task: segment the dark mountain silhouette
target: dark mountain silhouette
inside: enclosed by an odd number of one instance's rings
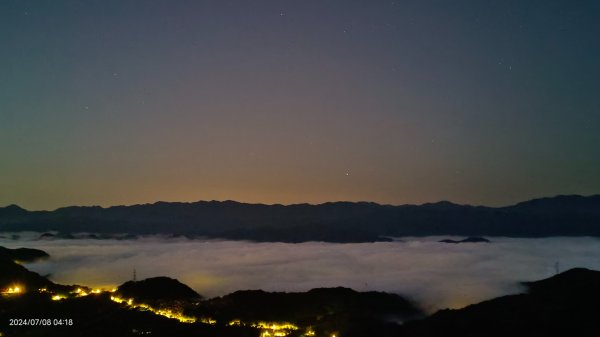
[[[490,243],[491,241],[485,238],[481,237],[469,237],[462,240],[458,240],[446,239],[441,240],[438,242],[445,243],[457,244],[462,243]]]
[[[249,290],[237,291],[228,295],[204,301],[197,311],[200,315],[211,315],[218,320],[229,321],[239,319],[249,322],[262,320],[273,321],[291,321],[303,324],[313,324],[319,320],[328,321],[351,320],[376,320],[385,321],[389,320],[402,321],[423,315],[422,311],[409,301],[398,295],[372,291],[368,292],[358,292],[348,288],[339,287],[335,288],[317,288],[304,293],[268,292],[260,290]]]
[[[506,296],[487,301],[457,310],[442,310],[424,319],[406,323],[398,329],[397,336],[425,337],[432,336],[550,336],[598,336],[600,325],[598,318],[600,298],[600,272],[578,268],[541,281],[525,283],[530,289],[526,294]]]
[[[28,215],[28,211],[18,206],[13,204],[0,209],[0,217],[8,216],[13,217],[24,215]]]
[[[53,283],[45,278],[34,272],[29,271],[24,267],[14,262],[10,259],[5,257],[0,257],[0,289],[5,289],[16,286],[27,289],[36,289],[48,287],[53,285]]]
[[[11,249],[0,246],[0,256],[12,260],[22,262],[33,262],[37,260],[49,258],[49,254],[41,250],[28,248],[23,248]]]
[[[97,238],[104,238],[117,233],[128,233],[133,235],[152,234],[168,234],[244,240],[296,242],[312,241],[349,242],[364,242],[386,240],[390,237],[440,235],[532,237],[557,236],[600,236],[600,195],[586,197],[580,196],[562,196],[533,200],[506,207],[491,207],[460,205],[444,202],[430,204],[394,206],[363,202],[338,202],[315,205],[299,204],[286,206],[280,205],[247,204],[230,201],[203,201],[191,203],[175,203],[159,202],[152,204],[108,207],[68,207],[50,211],[26,211],[15,205],[0,209],[0,231],[60,231],[62,236],[80,232],[98,233]]]
[[[202,298],[202,296],[186,285],[179,282],[178,280],[167,277],[154,277],[138,281],[129,281],[119,286],[116,292],[120,297],[127,298],[134,298],[139,301],[153,303],[151,302],[174,301],[179,301],[183,300],[188,301],[198,300]]]
[[[9,288],[18,287],[23,291],[32,291],[44,288],[48,290],[59,292],[67,292],[73,290],[79,286],[73,285],[64,285],[56,284],[44,277],[27,269],[14,261],[14,253],[10,250],[0,250],[0,291],[4,291]],[[47,255],[44,251],[37,251],[43,253]]]
[[[202,302],[195,312],[199,316],[210,316],[220,321],[228,322],[238,320],[245,322],[272,321],[279,321],[292,322],[300,326],[311,326],[317,336],[329,336],[333,335],[348,336],[384,335],[388,328],[398,322],[424,315],[413,303],[398,295],[379,292],[359,292],[346,288],[337,288],[320,288],[301,293],[267,292],[256,290],[238,291],[228,295]]]

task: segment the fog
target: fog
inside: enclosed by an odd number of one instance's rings
[[[135,240],[30,240],[23,238],[17,241],[4,238],[0,240],[0,245],[12,248],[25,247],[42,249],[52,255],[49,260],[26,265],[30,269],[44,275],[50,274],[53,281],[68,284],[76,283],[96,287],[112,287],[131,279],[135,267],[138,279],[164,275],[179,279],[206,297],[213,297],[244,289],[261,289],[269,291],[304,291],[317,287],[345,286],[360,291],[376,290],[401,294],[417,302],[421,307],[430,312],[442,308],[457,308],[497,296],[524,291],[519,281],[533,281],[554,275],[556,261],[561,271],[576,267],[600,269],[600,240],[588,237],[531,239],[491,238],[492,243],[445,244],[437,242],[442,237],[407,238],[394,242],[343,244],[312,242],[297,244],[273,243],[256,243],[240,241],[211,241],[147,237]]]

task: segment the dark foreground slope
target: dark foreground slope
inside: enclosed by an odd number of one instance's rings
[[[36,289],[50,287],[54,285],[52,282],[36,273],[29,271],[24,267],[14,262],[10,259],[0,255],[0,289],[10,288],[17,286],[20,288],[29,289]]]
[[[364,203],[337,202],[317,205],[301,204],[285,206],[279,205],[245,204],[231,201],[219,202],[171,203],[161,202],[152,204],[104,208],[98,207],[70,207],[49,211],[30,212],[13,205],[0,209],[0,232],[29,230],[42,231],[55,230],[63,233],[90,232],[100,233],[169,234],[264,241],[302,242],[306,241],[361,242],[376,241],[391,236],[414,236],[437,235],[535,237],[550,236],[600,236],[600,195],[587,197],[577,196],[563,196],[534,200],[506,207],[495,208],[478,206],[458,205],[446,202],[432,204],[395,206]]]
[[[520,336],[542,337],[555,336],[597,336],[600,329],[600,272],[583,269],[574,269],[538,282],[525,283],[529,288],[528,293],[501,297],[457,310],[442,310],[427,318],[407,323],[399,328],[397,336],[425,337],[462,336],[487,336],[491,337]]]
[[[351,289],[340,287],[336,288],[321,288],[302,293],[271,293],[258,290],[238,291],[223,297],[217,298],[202,302],[196,310],[196,315],[210,315],[218,321],[230,321],[240,320],[244,322],[273,321],[283,321],[292,322],[301,327],[309,327],[318,336],[390,336],[399,322],[423,316],[423,312],[418,309],[414,304],[398,295],[379,292],[357,292]]]
[[[34,272],[30,271],[15,261],[31,261],[40,258],[46,258],[50,256],[45,252],[40,250],[23,248],[15,249],[10,249],[0,246],[0,292],[5,291],[6,289],[18,287],[20,291],[27,291],[33,289],[44,289],[60,291],[67,291],[77,286],[68,286],[56,284],[44,277]]]
[[[28,248],[21,248],[11,249],[0,246],[0,256],[7,258],[11,260],[14,260],[22,262],[35,262],[33,261],[49,258],[49,255],[45,252],[41,250]]]
[[[241,291],[222,297],[209,300],[201,300],[200,295],[176,280],[164,277],[125,283],[115,291],[93,291],[89,288],[57,285],[5,258],[0,265],[0,274],[15,278],[6,284],[19,285],[22,291],[18,293],[10,293],[0,284],[0,336],[42,336],[46,337],[95,336],[136,336],[140,335],[184,337],[188,336],[231,337],[287,336],[291,337],[340,335],[349,337],[369,335],[374,332],[379,336],[391,336],[398,321],[423,315],[414,305],[398,295],[375,292],[360,293],[346,288],[315,289],[305,293],[269,293],[261,291]]]
[[[583,269],[573,269],[545,280],[524,284],[530,289],[527,293],[501,297],[457,310],[442,310],[426,318],[418,319],[422,314],[412,303],[397,295],[374,292],[361,293],[345,288],[314,289],[305,293],[270,293],[262,291],[239,291],[219,298],[200,300],[199,295],[174,279],[156,278],[147,281],[127,282],[114,292],[100,291],[57,285],[39,275],[29,271],[7,258],[0,259],[0,274],[5,278],[0,287],[0,336],[137,336],[141,335],[162,336],[253,337],[266,336],[340,336],[419,337],[439,336],[597,336],[600,326],[598,302],[600,304],[600,272]],[[4,286],[25,285],[20,293],[9,292]],[[43,319],[34,324],[28,319]]]

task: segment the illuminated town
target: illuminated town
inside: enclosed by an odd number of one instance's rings
[[[48,294],[52,300],[57,301],[67,300],[73,298],[110,293],[110,300],[133,309],[150,312],[154,314],[177,320],[182,323],[198,323],[212,325],[218,324],[216,319],[205,317],[198,318],[186,316],[180,312],[170,309],[156,308],[147,304],[136,302],[134,298],[123,298],[114,294],[117,290],[116,288],[108,289],[93,289],[80,287],[67,293],[55,293],[50,291],[46,288],[40,288],[36,291],[41,294]],[[260,330],[260,337],[283,337],[287,336],[291,333],[300,329],[297,325],[287,322],[267,322],[263,321],[253,322],[245,322],[238,319],[227,322],[225,325],[230,326],[251,327]],[[0,292],[5,297],[24,294],[26,289],[21,285],[14,285],[1,291]],[[311,337],[316,335],[314,330],[309,326],[301,336]],[[336,335],[331,335],[331,337],[336,337]]]
[[[1,294],[4,295],[10,296],[11,295],[16,295],[20,294],[24,292],[24,290],[23,286],[18,285],[14,285],[14,286],[8,288],[1,291]]]

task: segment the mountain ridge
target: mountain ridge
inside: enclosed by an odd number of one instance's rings
[[[497,297],[459,309],[447,309],[441,310],[425,318],[408,322],[398,328],[394,335],[399,337],[406,336],[432,337],[449,336],[511,336],[597,336],[598,327],[597,318],[597,304],[600,299],[600,271],[581,268],[574,268],[548,278],[532,282],[522,282],[529,288],[526,293]]]
[[[171,205],[220,204],[232,204],[254,206],[279,206],[283,207],[298,206],[318,206],[342,204],[365,205],[374,205],[386,207],[445,206],[474,207],[493,208],[498,209],[514,207],[539,202],[557,200],[561,201],[570,200],[594,199],[600,201],[600,194],[583,195],[573,194],[560,194],[553,196],[535,198],[510,204],[503,206],[492,206],[464,204],[454,202],[447,200],[442,200],[431,202],[425,202],[418,204],[411,203],[401,204],[380,203],[371,201],[347,201],[343,200],[318,203],[293,203],[289,204],[273,203],[247,202],[238,201],[230,199],[222,200],[216,200],[176,201],[168,201],[160,200],[148,203],[124,204],[107,206],[95,205],[76,205],[64,206],[51,210],[29,210],[13,203],[3,207],[0,205],[0,211],[4,209],[22,210],[28,212],[53,212],[64,209],[101,209],[105,210],[115,208],[122,208],[144,206]]]
[[[59,208],[53,211],[27,211],[15,205],[0,208],[0,231],[48,231],[53,230],[63,233],[90,232],[102,233],[159,234],[170,234],[240,240],[295,242],[316,241],[339,242],[363,242],[384,241],[391,237],[441,235],[476,236],[540,237],[555,236],[600,236],[600,196],[559,195],[554,197],[534,199],[508,206],[496,207],[461,205],[445,201],[415,205],[383,205],[371,202],[332,202],[313,205],[309,204],[250,204],[233,201],[160,202],[127,206],[73,206]]]

